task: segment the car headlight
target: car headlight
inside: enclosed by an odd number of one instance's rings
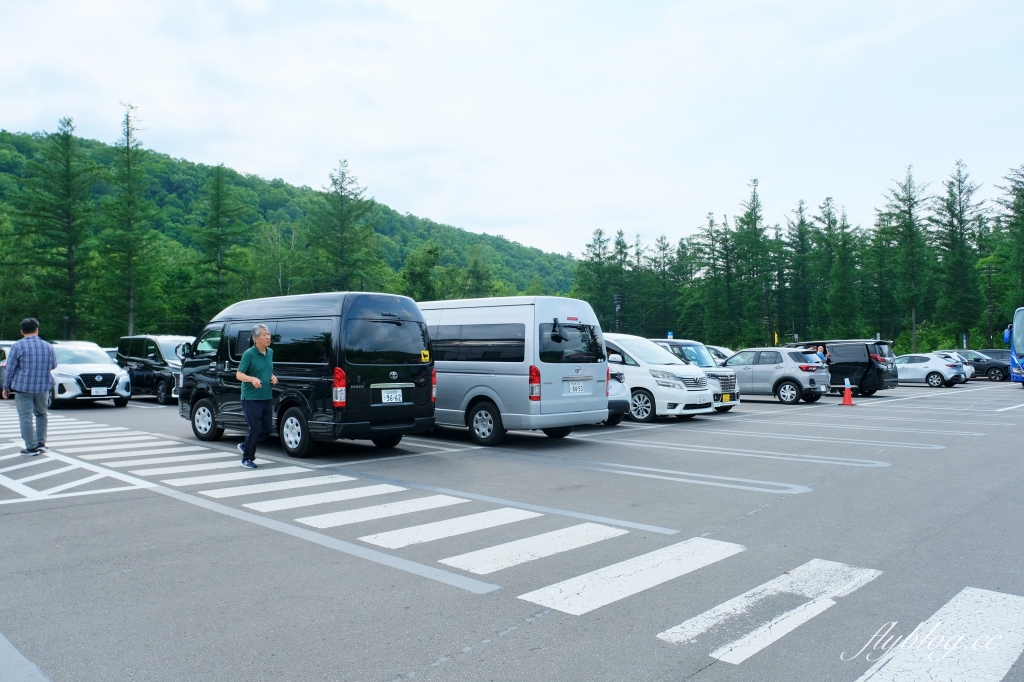
[[[76,375],[71,374],[55,370],[51,372],[54,378],[60,381],[74,381],[77,379]]]
[[[679,377],[678,376],[668,372],[653,369],[649,372],[657,381],[658,385],[671,388],[683,389],[684,387]]]

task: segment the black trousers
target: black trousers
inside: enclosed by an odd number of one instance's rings
[[[257,445],[268,437],[272,432],[272,400],[245,400],[241,401],[245,420],[248,427],[248,431],[243,446],[244,450],[243,460],[254,460]]]

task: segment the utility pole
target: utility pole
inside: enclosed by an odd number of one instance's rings
[[[991,264],[985,267],[987,278],[987,291],[988,305],[987,309],[988,317],[988,347],[993,348],[993,308],[991,280],[992,272]]]

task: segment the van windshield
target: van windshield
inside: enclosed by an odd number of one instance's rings
[[[542,363],[596,363],[605,361],[604,342],[599,327],[595,325],[579,324],[560,324],[561,334],[559,342],[552,339],[553,323],[543,323],[539,325],[540,345],[539,356]]]
[[[615,342],[642,362],[652,365],[681,365],[685,363],[670,352],[647,339],[637,338],[616,338]]]
[[[698,366],[704,368],[710,368],[717,367],[717,363],[706,347],[702,345],[689,345],[671,344],[673,354],[689,360]]]
[[[348,362],[353,364],[376,365],[421,364],[430,361],[429,352],[429,339],[426,326],[420,322],[396,319],[391,320],[373,319],[351,319],[346,322],[345,333],[345,355]]]

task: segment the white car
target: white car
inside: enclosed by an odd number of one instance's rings
[[[963,364],[952,360],[939,354],[931,353],[919,353],[898,356],[895,360],[899,384],[923,383],[935,388],[945,385],[949,387],[966,380]]]
[[[607,385],[608,393],[609,414],[607,420],[601,422],[608,426],[617,426],[629,412],[631,395],[623,372],[617,366],[614,371],[610,371]]]
[[[735,354],[735,351],[725,347],[705,344],[705,346],[719,364],[720,365],[731,356]]]
[[[975,377],[976,370],[971,361],[958,351],[935,351],[935,354],[940,355],[949,359],[954,363],[958,362],[962,364],[963,366],[965,377],[963,384]]]
[[[688,419],[697,414],[713,413],[713,399],[706,375],[700,368],[692,364],[687,364],[673,354],[649,340],[638,336],[618,334],[605,334],[605,344],[611,370],[623,372],[630,392],[630,415],[633,420],[643,422],[652,422],[659,416],[675,416],[681,419]]]
[[[720,366],[714,357],[704,344],[696,341],[679,339],[651,339],[656,344],[668,350],[685,362],[696,364],[705,372],[713,395],[715,410],[719,412],[728,412],[734,405],[740,401],[736,375],[733,370]]]
[[[117,407],[127,407],[131,394],[131,386],[127,371],[118,366],[101,347],[96,344],[87,342],[57,342],[53,344],[57,362],[57,368],[51,372],[56,383],[49,397],[51,405],[62,401],[97,400],[107,400],[112,399]]]

